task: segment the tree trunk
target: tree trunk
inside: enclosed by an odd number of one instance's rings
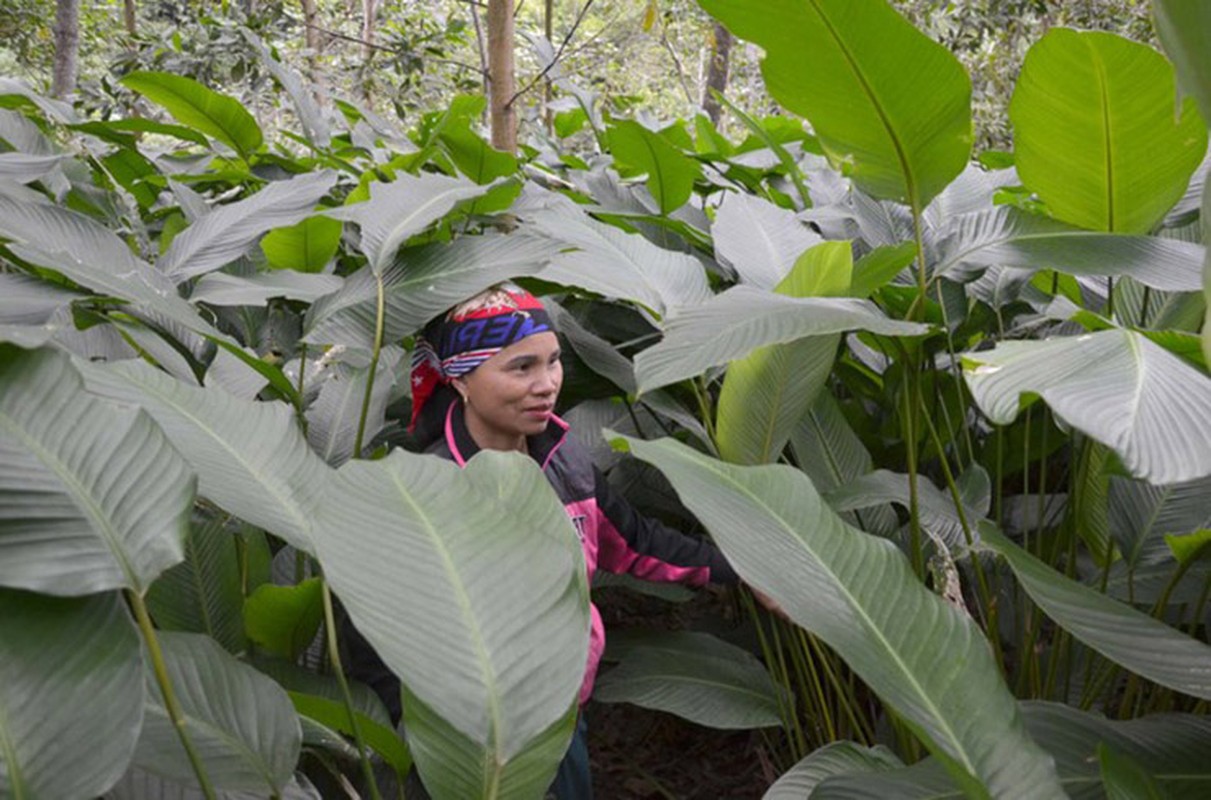
[[[516,90],[513,47],[514,41],[513,5],[511,0],[488,0],[487,22],[488,34],[489,88],[489,101],[492,145],[498,149],[513,153],[517,151],[517,114],[511,103]]]
[[[709,65],[707,80],[702,102],[702,106],[713,124],[718,127],[722,114],[722,106],[719,100],[713,95],[712,90],[722,95],[726,90],[729,70],[730,55],[733,39],[729,31],[721,24],[715,23],[713,30],[714,45]]]
[[[322,45],[319,31],[317,27],[318,21],[318,11],[315,0],[301,0],[304,24],[304,41],[307,49],[311,51],[311,58],[314,68],[314,59],[319,55]]]
[[[136,4],[135,0],[123,0],[123,10],[124,26],[127,33],[132,38],[136,36],[137,32]]]
[[[52,95],[61,99],[75,91],[77,76],[77,61],[79,41],[78,16],[78,0],[56,0],[56,15],[53,29],[55,48]]]
[[[554,130],[553,121],[554,115],[550,105],[552,98],[552,83],[549,76],[544,81],[543,93],[544,109],[543,115],[544,125],[548,135],[552,135]],[[544,35],[553,48],[553,34],[554,0],[545,0],[544,17]]]
[[[374,53],[375,19],[377,11],[377,0],[363,0],[362,4],[363,14],[362,37],[363,45],[363,61],[369,61]]]

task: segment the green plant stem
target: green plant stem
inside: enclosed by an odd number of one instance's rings
[[[1001,647],[996,604],[993,601],[986,574],[974,547],[975,539],[957,484],[947,459],[942,451],[942,444],[936,429],[929,415],[925,414],[923,418],[935,447],[939,452],[939,462],[965,538],[973,572],[976,577],[977,587],[979,592],[980,606],[986,633],[998,664],[1003,671],[1004,667],[1003,653]]]
[[[164,660],[162,650],[143,597],[136,591],[127,588],[125,593],[129,603],[135,614],[138,625],[147,644],[155,676],[163,697],[166,709],[198,780],[200,789],[206,800],[216,800],[215,792],[198,754],[186,730],[187,721],[176,697]]]
[[[1106,316],[1112,321],[1114,320],[1115,308],[1115,281],[1113,276],[1107,277],[1108,293],[1108,297],[1106,307]]]
[[[361,458],[366,424],[368,416],[384,334],[385,318],[385,289],[381,275],[376,275],[377,286],[376,297],[376,314],[375,333],[371,358],[368,369],[367,382],[359,418],[353,453],[353,458]]]
[[[764,661],[774,681],[786,690],[785,695],[779,695],[779,713],[783,720],[783,726],[790,740],[792,762],[800,759],[810,750],[792,703],[787,701],[792,691],[790,676],[777,637],[777,631],[771,620],[770,633],[774,638],[772,642],[767,637],[761,616],[758,612],[756,604],[748,591],[740,591],[740,597],[755,628]]]
[[[1143,291],[1140,313],[1139,327],[1146,330],[1148,322],[1148,314],[1149,308],[1151,287],[1145,285]]]
[[[690,381],[698,404],[700,413],[709,438],[713,446],[717,446],[717,439],[713,416],[713,411],[709,403],[707,390],[704,377]]]
[[[1205,578],[1203,588],[1193,610],[1193,615],[1188,630],[1188,634],[1192,637],[1196,637],[1197,632],[1197,628],[1203,616],[1204,611],[1211,596],[1211,573]]]
[[[806,645],[811,647],[829,684],[833,687],[839,709],[849,721],[855,733],[865,745],[873,742],[873,732],[869,725],[855,707],[854,686],[841,680],[838,674],[835,655],[827,649],[823,642],[808,632],[799,629],[801,637]]]
[[[915,365],[906,365],[905,386],[902,423],[909,482],[909,503],[910,553],[913,569],[919,579],[924,580],[925,570],[922,548],[922,535],[920,523],[919,494],[917,481],[918,475],[918,466],[916,448],[916,426],[915,413],[920,403],[919,388],[915,380]]]
[[[321,579],[321,585],[327,647],[329,661],[340,688],[348,719],[358,752],[362,771],[372,798],[382,800],[372,769],[354,709],[352,695],[341,664],[337,639],[331,591],[326,579]]]
[[[305,384],[305,373],[307,362],[307,345],[305,342],[300,344],[300,352],[299,356],[300,360],[299,372],[297,384],[297,391],[300,398],[303,396]]]

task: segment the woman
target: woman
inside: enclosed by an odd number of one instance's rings
[[[538,463],[567,510],[582,544],[590,581],[596,568],[629,573],[649,580],[675,581],[697,586],[712,582],[732,585],[738,578],[717,549],[708,542],[689,537],[641,515],[610,487],[603,474],[594,467],[587,452],[568,437],[568,425],[553,413],[562,383],[561,349],[549,316],[537,298],[514,286],[500,286],[479,294],[428,325],[416,342],[412,367],[413,411],[411,428],[426,451],[463,465],[481,449],[525,452]],[[583,716],[551,789],[559,800],[584,800],[591,797],[591,788]],[[364,641],[354,635],[350,674],[372,685],[397,720],[400,713],[399,684]],[[588,700],[605,641],[601,615],[591,606],[592,623],[588,661],[580,693],[581,705]]]

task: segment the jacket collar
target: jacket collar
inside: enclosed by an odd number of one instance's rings
[[[464,467],[467,461],[481,450],[471,436],[465,422],[463,403],[460,399],[451,403],[447,411],[444,429],[445,442],[454,460],[460,467]],[[551,459],[566,439],[569,425],[558,416],[552,415],[548,426],[542,433],[527,437],[529,455],[545,470]]]

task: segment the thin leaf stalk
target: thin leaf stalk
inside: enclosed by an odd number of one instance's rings
[[[154,675],[163,697],[166,709],[188,758],[199,784],[200,789],[206,800],[216,800],[216,794],[199,756],[186,730],[187,721],[181,708],[170,679],[157,635],[142,595],[128,588],[125,592],[128,601],[135,614],[138,626],[147,644],[152,663]]]
[[[801,629],[797,629],[798,634],[806,647],[810,647],[825,674],[828,684],[834,688],[838,709],[848,720],[852,729],[844,734],[846,739],[859,738],[863,744],[869,744],[874,741],[874,734],[868,719],[858,710],[852,671],[849,673],[850,681],[841,680],[837,666],[838,659],[835,654],[825,646],[819,638]]]
[[[712,445],[718,447],[714,418],[714,412],[709,402],[709,393],[706,386],[705,377],[689,381],[695,395],[704,426]]]
[[[385,316],[385,288],[381,274],[376,276],[376,315],[375,332],[370,364],[368,368],[367,381],[365,392],[362,403],[354,446],[353,457],[360,458],[363,451],[364,435],[384,336]]]
[[[932,441],[939,454],[939,463],[963,532],[979,594],[981,612],[986,635],[992,647],[998,667],[1004,669],[1003,653],[1001,647],[996,604],[993,601],[986,573],[975,549],[975,538],[953,473],[947,459],[937,431],[929,415],[925,414],[923,418]]]
[[[920,580],[924,580],[925,568],[922,550],[922,534],[920,520],[919,497],[917,480],[918,468],[916,411],[921,405],[919,383],[915,379],[917,366],[914,358],[906,357],[904,386],[900,408],[902,435],[905,445],[906,468],[909,479],[909,501],[910,557],[914,572]]]
[[[1153,607],[1151,614],[1155,619],[1163,621],[1164,612],[1169,605],[1172,594],[1202,552],[1207,549],[1209,544],[1205,543],[1185,560],[1180,562],[1170,577]],[[1136,674],[1132,673],[1129,677],[1119,709],[1119,719],[1126,719],[1141,713],[1142,693],[1143,680]]]
[[[774,641],[768,637],[754,601],[750,594],[742,591],[740,595],[742,602],[754,624],[763,660],[773,680],[786,691],[778,696],[779,714],[783,721],[783,727],[789,737],[792,754],[792,761],[796,761],[809,751],[806,738],[792,704],[786,702],[786,698],[793,692],[789,673],[777,637],[777,632],[771,622],[770,634]]]
[[[325,633],[329,662],[340,688],[348,720],[359,756],[359,761],[366,784],[373,800],[382,800],[372,769],[366,747],[354,709],[352,695],[341,663],[337,638],[331,590],[326,579],[320,579],[324,615]]]
[[[942,285],[939,280],[934,285],[942,317],[950,368],[959,398],[962,420],[966,420],[969,401],[960,369],[958,353],[956,349],[948,315],[942,294]],[[944,399],[938,389],[935,376],[935,396],[939,399],[939,404],[949,432],[953,441],[958,441],[954,425]],[[969,427],[962,423],[961,428],[967,451],[968,463],[975,463],[974,447]]]

